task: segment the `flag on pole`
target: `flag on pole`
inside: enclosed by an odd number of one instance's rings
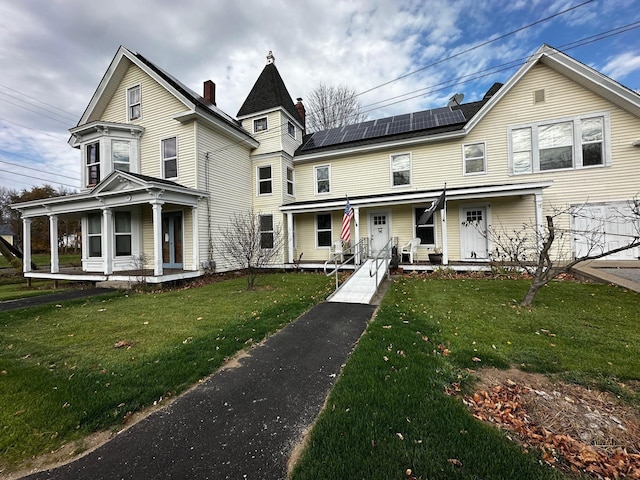
[[[435,200],[431,204],[429,208],[427,208],[417,221],[417,225],[422,225],[426,224],[429,219],[433,214],[437,210],[441,210],[445,207],[446,191],[446,185],[441,195]]]
[[[344,242],[350,242],[350,229],[351,219],[353,218],[354,214],[353,208],[352,208],[348,199],[346,205],[344,212],[341,232],[340,237]]]

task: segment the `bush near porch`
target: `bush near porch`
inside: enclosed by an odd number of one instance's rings
[[[239,278],[189,289],[125,295],[118,293],[60,304],[0,313],[0,474],[24,465],[30,457],[54,450],[66,443],[103,429],[120,428],[130,415],[164,399],[175,396],[214,371],[228,358],[258,342],[297,317],[329,294],[332,283],[325,275],[292,273],[262,275],[255,290],[247,291],[245,278]]]

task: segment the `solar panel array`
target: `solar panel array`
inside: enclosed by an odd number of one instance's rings
[[[306,150],[354,141],[365,140],[391,135],[398,134],[451,125],[465,122],[466,120],[461,110],[453,110],[448,107],[429,110],[368,121],[362,123],[335,128],[314,133],[301,149]]]

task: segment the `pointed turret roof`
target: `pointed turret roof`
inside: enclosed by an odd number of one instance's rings
[[[275,60],[271,54],[267,57],[269,61],[261,73],[239,111],[237,117],[239,118],[280,107],[282,108],[297,121],[301,122],[300,116],[286,87],[275,65]]]

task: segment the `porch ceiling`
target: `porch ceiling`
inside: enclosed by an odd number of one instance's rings
[[[519,195],[541,194],[543,190],[553,185],[552,180],[544,182],[533,182],[513,184],[447,188],[446,195],[447,200],[485,199]],[[442,194],[442,189],[430,190],[363,196],[349,197],[349,201],[352,207],[366,208],[407,204],[432,201]],[[334,210],[344,208],[345,198],[315,201],[296,202],[281,206],[280,210],[284,213],[305,213]]]

